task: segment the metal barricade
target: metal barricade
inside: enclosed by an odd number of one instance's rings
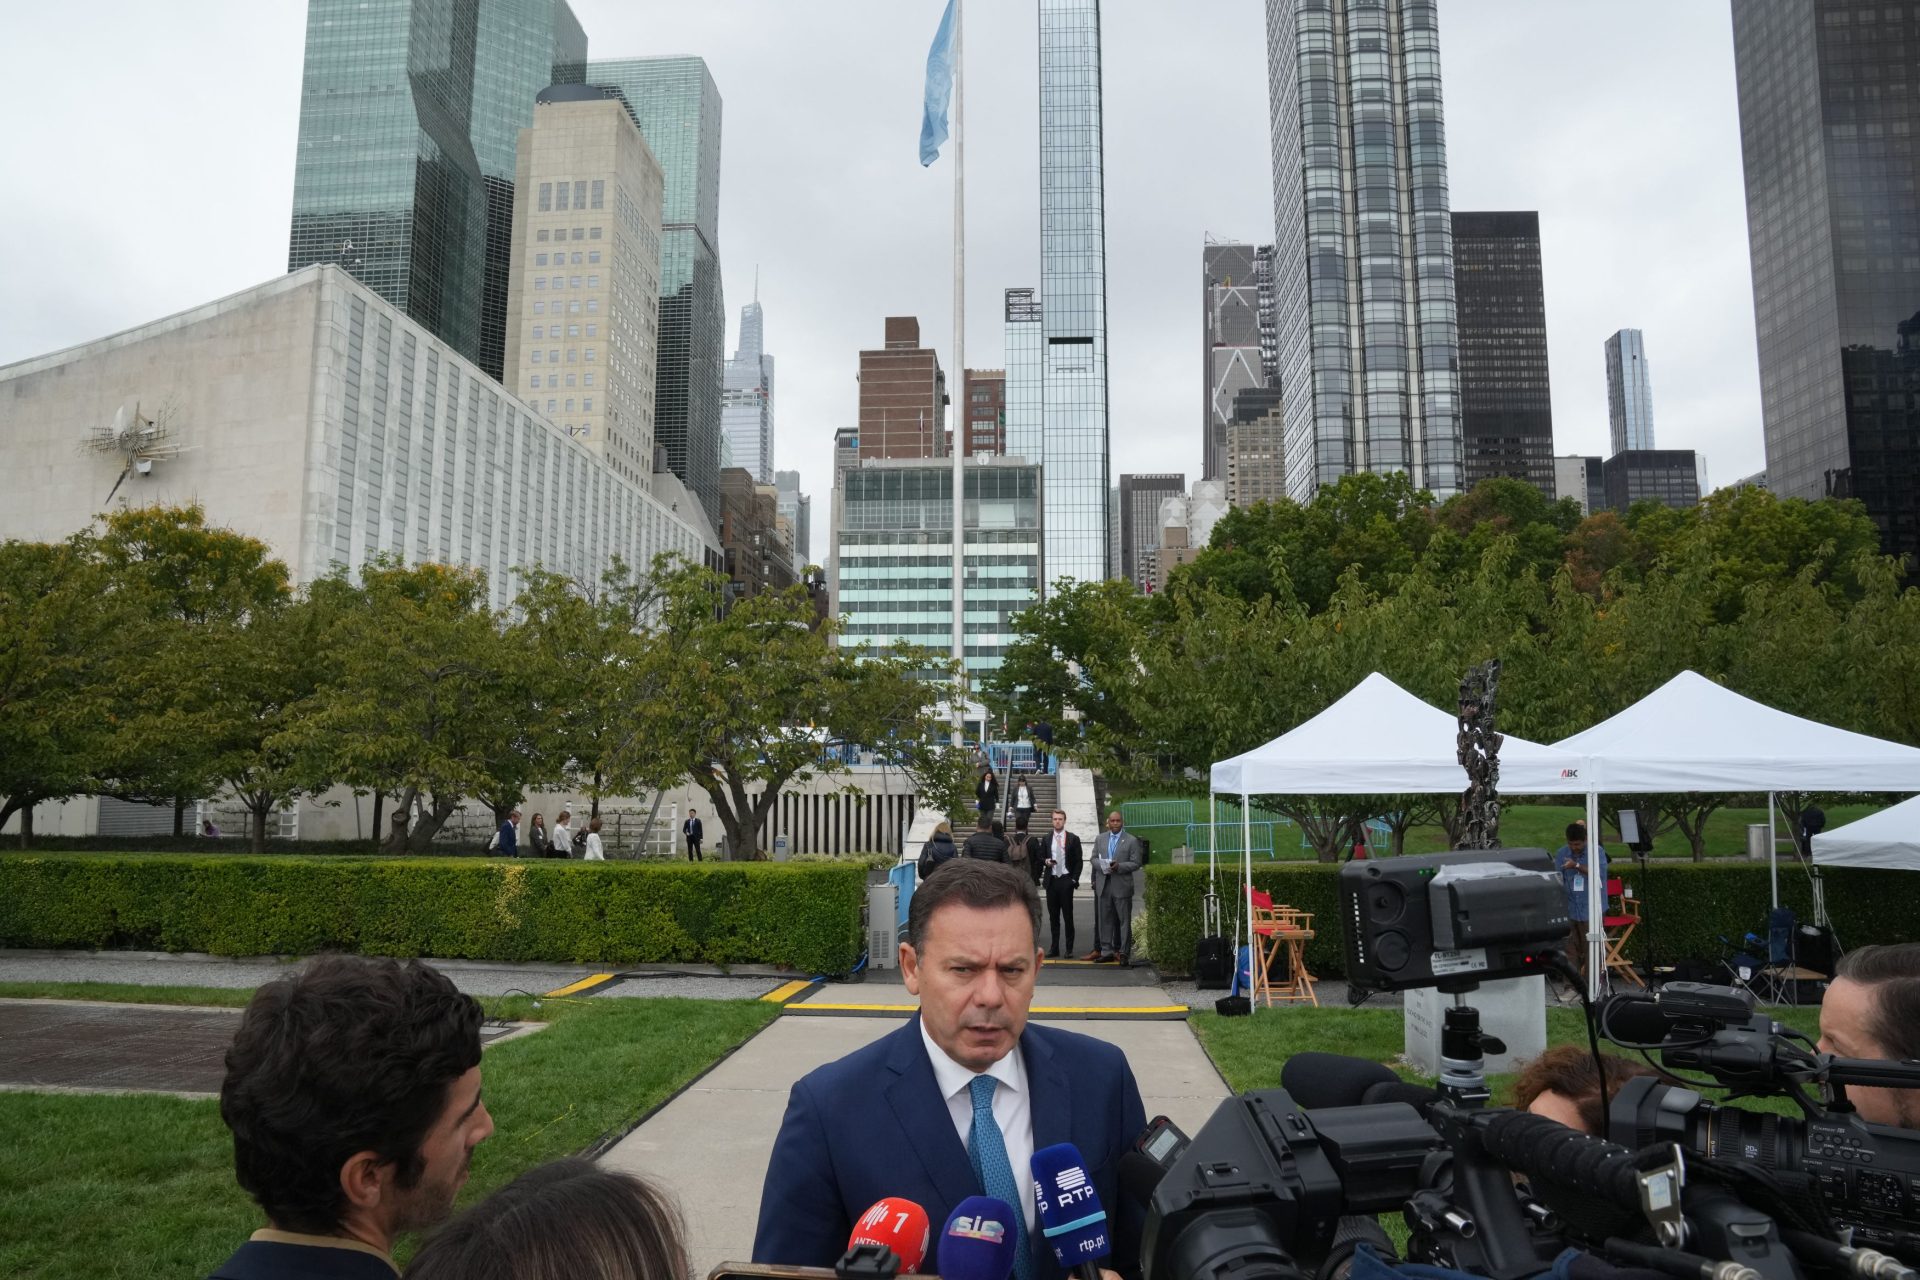
[[[1191,824],[1187,826],[1187,843],[1197,859],[1213,854],[1238,856],[1243,852],[1243,829],[1239,821],[1229,824],[1223,820],[1217,827],[1211,828],[1205,823]],[[1273,859],[1275,823],[1263,821],[1250,823],[1244,830],[1244,834],[1250,838],[1250,848],[1253,855]]]
[[[1124,825],[1129,828],[1188,826],[1194,822],[1193,802],[1189,800],[1124,801],[1119,807]]]

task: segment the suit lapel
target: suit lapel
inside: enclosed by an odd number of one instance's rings
[[[1070,1082],[1051,1049],[1030,1024],[1022,1034],[1021,1048],[1024,1055],[1030,1091],[1030,1110],[1034,1151],[1072,1140]]]
[[[887,1101],[927,1175],[946,1202],[952,1205],[978,1192],[966,1150],[955,1129],[948,1106],[940,1092],[921,1035],[918,1015],[893,1036],[887,1064],[896,1076],[886,1089]],[[942,1224],[933,1224],[936,1233]]]

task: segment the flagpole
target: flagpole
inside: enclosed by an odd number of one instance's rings
[[[958,380],[958,394],[950,396],[952,429],[953,590],[952,656],[957,676],[952,711],[952,740],[955,747],[963,746],[968,686],[964,664],[964,484],[965,427],[968,410],[964,342],[965,305],[964,280],[964,78],[963,25],[964,0],[954,0],[954,64],[953,121],[954,194],[953,377]],[[982,749],[986,743],[986,724],[982,720]]]

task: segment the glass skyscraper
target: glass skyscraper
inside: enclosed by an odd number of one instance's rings
[[[1732,15],[1758,341],[1768,486],[1781,497],[1858,497],[1879,525],[1887,551],[1920,556],[1920,260],[1920,180],[1915,151],[1920,126],[1920,8],[1912,3],[1870,5],[1829,0],[1733,0]]]
[[[721,134],[721,98],[704,60],[693,56],[592,61],[586,79],[622,97],[665,175],[655,442],[666,450],[668,466],[700,500],[714,520],[718,521],[721,424],[726,330],[717,235]]]
[[[1043,429],[1044,337],[1041,321],[1041,307],[1032,288],[1006,289],[1003,339],[1006,368],[1005,454],[1040,463],[1044,454]]]
[[[1273,247],[1210,240],[1203,246],[1203,354],[1205,401],[1203,408],[1202,480],[1223,479],[1226,473],[1226,437],[1236,395],[1245,389],[1275,386],[1272,280]]]
[[[581,80],[588,39],[564,0],[310,0],[308,15],[288,270],[323,262],[338,264],[498,380],[502,375],[518,131],[532,124],[535,95],[549,84]]]
[[[774,357],[765,353],[763,308],[756,300],[741,309],[740,343],[725,369],[722,405],[722,431],[732,465],[746,469],[760,485],[774,483],[773,460],[774,402]]]
[[[1650,371],[1646,356],[1643,332],[1624,328],[1611,336],[1605,344],[1611,447],[1614,454],[1630,450],[1650,450],[1655,448]]]
[[[1463,457],[1458,345],[1437,24],[1437,0],[1267,0],[1271,140],[1276,228],[1275,283],[1279,373],[1284,393],[1288,495],[1301,502],[1346,473],[1403,471],[1440,497],[1461,489]]]
[[[1465,486],[1470,488],[1481,480],[1504,475],[1531,483],[1550,501],[1556,497],[1553,457],[1552,416],[1539,217],[1537,212],[1455,212],[1452,216],[1459,339]]]
[[[1041,236],[1042,449],[1036,454],[1015,446],[1012,353],[1009,357],[1009,452],[1042,463],[1046,518],[1046,567],[1051,579],[1100,580],[1109,576],[1109,462],[1100,11],[1098,0],[1039,0]]]

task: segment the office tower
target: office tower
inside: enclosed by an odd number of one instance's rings
[[[1457,303],[1465,485],[1470,488],[1484,479],[1502,475],[1531,483],[1550,499],[1555,496],[1551,401],[1538,212],[1455,212],[1451,214]]]
[[[839,642],[848,647],[869,641],[880,654],[915,644],[943,656],[951,652],[952,616],[953,468],[950,460],[875,457],[840,475],[844,491],[832,534],[839,579],[834,606],[845,619]],[[1042,500],[1039,468],[1012,458],[991,457],[964,460],[964,570],[966,577],[962,661],[971,682],[997,667],[1016,636],[1011,616],[1037,602],[1042,582]]]
[[[664,202],[655,439],[665,450],[668,467],[686,483],[717,522],[719,509],[720,430],[726,330],[717,234],[722,114],[720,95],[704,61],[694,56],[591,61],[586,79],[624,102],[664,172]]]
[[[654,413],[658,324],[661,170],[622,106],[585,85],[556,85],[540,92],[532,127],[521,132],[516,185],[525,196],[515,207],[515,249],[508,296],[505,365],[507,387],[608,461],[618,475],[644,487],[654,472]]]
[[[498,380],[502,374],[518,130],[532,122],[535,95],[549,84],[581,81],[588,40],[565,0],[495,0],[487,4],[453,4],[445,0],[313,0],[309,3],[287,270],[325,262],[340,266]]]
[[[128,478],[120,491],[131,504],[202,505],[211,524],[259,538],[303,585],[343,565],[354,571],[382,556],[471,567],[485,572],[491,607],[505,610],[525,584],[520,571],[535,566],[596,583],[616,556],[636,567],[669,550],[700,564],[717,558],[717,543],[700,507],[671,475],[636,484],[414,320],[337,266],[318,265],[94,342],[0,368],[0,401],[8,405],[8,430],[0,435],[0,466],[17,484],[0,517],[0,537],[55,541],[90,526],[125,463],[119,456],[75,450],[132,395],[147,409],[174,399],[193,447]]]
[[[800,492],[801,477],[798,471],[784,470],[774,472],[774,483],[778,493],[779,511],[793,527],[797,570],[810,563],[810,519],[811,497]]]
[[[1236,393],[1247,388],[1277,386],[1277,336],[1274,332],[1273,246],[1209,242],[1203,246],[1203,352],[1204,384],[1202,468],[1204,479],[1224,478],[1226,431]]]
[[[1014,288],[1005,290],[1004,351],[1007,360],[1005,454],[1040,463],[1044,453],[1043,429],[1044,365],[1045,338],[1041,321],[1041,307],[1033,288]]]
[[[1824,0],[1733,0],[1732,13],[1760,369],[1768,486],[1781,497],[1860,499],[1881,530],[1887,552],[1920,556],[1920,252],[1920,222],[1914,138],[1920,131],[1920,84],[1915,84],[1915,50],[1920,47],[1920,12],[1911,4],[1872,6]]]
[[[730,452],[731,464],[748,470],[758,483],[772,483],[773,471],[774,395],[774,359],[765,352],[763,310],[757,299],[741,309],[740,344],[726,366],[722,402],[722,433]]]
[[[1583,517],[1605,508],[1605,489],[1601,458],[1597,456],[1561,455],[1553,459],[1555,490],[1550,496],[1557,500],[1570,498],[1576,501]]]
[[[1648,450],[1623,450],[1606,459],[1602,467],[1606,507],[1624,514],[1635,502],[1650,499],[1676,509],[1695,506],[1704,490],[1704,461],[1692,450]]]
[[[1155,554],[1157,583],[1163,588],[1176,568],[1190,563],[1209,545],[1214,526],[1228,511],[1224,480],[1195,482],[1190,495],[1164,497],[1159,508],[1160,546]]]
[[[1279,382],[1285,393],[1288,494],[1302,502],[1346,473],[1401,471],[1440,497],[1462,487],[1462,429],[1436,0],[1266,0],[1276,236],[1275,277]]]
[[[1044,335],[1042,378],[1042,450],[1022,455],[1043,465],[1048,571],[1052,577],[1096,581],[1109,576],[1109,459],[1100,14],[1099,0],[1039,0],[1041,232],[1041,325]]]
[[[1284,393],[1278,388],[1245,388],[1236,395],[1227,428],[1224,486],[1226,500],[1233,507],[1247,507],[1259,502],[1276,502],[1289,497]]]
[[[1160,545],[1160,508],[1166,499],[1183,497],[1186,489],[1184,474],[1122,474],[1119,478],[1119,524],[1121,532],[1121,565],[1118,573],[1143,591],[1156,590],[1165,583],[1158,573],[1157,551]]]
[[[858,445],[860,458],[931,458],[945,455],[944,407],[946,403],[945,377],[935,350],[922,346],[917,317],[886,317],[883,348],[862,351],[859,355],[859,404]]]
[[[1109,577],[1123,578],[1122,568],[1123,554],[1121,539],[1120,488],[1116,485],[1109,488],[1106,510],[1106,525],[1108,545],[1106,555],[1106,562],[1109,567]]]
[[[966,437],[964,451],[969,456],[984,454],[1004,455],[1006,451],[1006,422],[1007,376],[1004,370],[969,370],[965,374]]]
[[[1628,450],[1650,450],[1655,447],[1650,376],[1642,332],[1624,328],[1611,336],[1605,344],[1606,367],[1612,452],[1616,454]]]
[[[745,468],[725,468],[721,475],[722,515],[718,528],[728,583],[727,596],[729,601],[789,587],[798,581],[789,543],[778,535],[778,498],[774,486],[757,484]]]

